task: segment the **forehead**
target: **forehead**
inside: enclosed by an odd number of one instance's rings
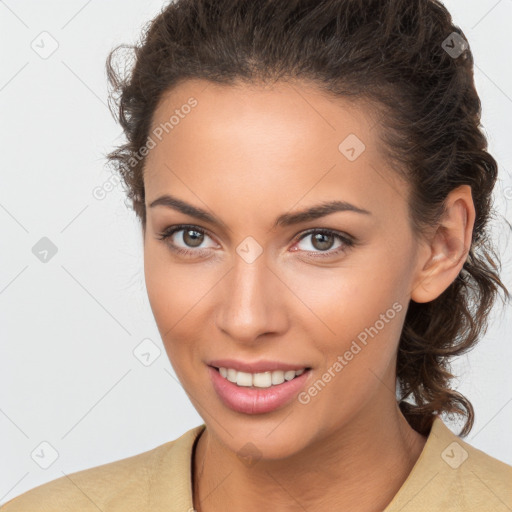
[[[210,144],[204,148],[217,153],[216,149],[224,150],[229,144],[230,154],[246,154],[251,151],[261,159],[268,155],[274,160],[280,157],[288,159],[307,153],[320,153],[325,148],[338,150],[338,146],[348,135],[353,134],[365,143],[366,149],[372,150],[378,141],[374,129],[377,124],[370,109],[359,102],[343,98],[335,98],[322,92],[312,84],[297,82],[279,82],[273,85],[242,84],[225,85],[199,80],[187,80],[164,95],[153,115],[152,131],[163,129],[162,137],[169,140],[163,142],[178,149],[185,142],[188,150],[192,128],[196,146]]]
[[[343,98],[335,98],[306,83],[278,83],[271,86],[257,85],[222,85],[200,80],[188,80],[173,89],[162,98],[154,114],[151,133],[160,133],[147,158],[145,169],[146,197],[153,199],[160,193],[175,191],[189,199],[200,195],[206,204],[224,199],[230,204],[235,197],[247,207],[263,200],[290,208],[300,200],[306,205],[309,199],[360,199],[358,206],[365,208],[371,203],[388,201],[398,191],[404,199],[404,185],[397,182],[397,176],[386,167],[378,136],[380,127],[370,108],[362,103]]]

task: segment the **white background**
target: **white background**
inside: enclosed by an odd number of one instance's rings
[[[165,353],[145,294],[140,228],[133,213],[127,208],[122,186],[117,186],[100,201],[91,192],[111,178],[103,156],[121,141],[121,131],[107,109],[106,55],[116,44],[136,42],[141,29],[165,4],[161,1],[8,1],[0,2],[0,31],[2,54],[0,73],[1,153],[0,220],[1,231],[0,272],[1,349],[0,368],[0,504],[33,487],[72,472],[134,455],[176,438],[202,421],[177,381]],[[512,0],[450,0],[445,3],[469,40],[475,56],[477,85],[483,104],[483,123],[489,138],[491,152],[500,164],[500,178],[495,193],[497,214],[495,233],[502,255],[505,284],[512,290],[511,254],[504,217],[511,220],[512,164],[512,81],[510,29],[512,25]],[[474,403],[477,421],[467,442],[512,465],[512,400],[511,353],[512,312],[498,301],[490,329],[477,348],[454,365],[458,388]],[[148,337],[161,349],[161,355],[147,368],[133,355],[134,348]],[[45,60],[30,47],[45,30],[58,42],[58,50]],[[54,257],[44,264],[31,251],[42,237],[48,237],[58,249]],[[52,450],[41,442],[48,442],[59,456],[47,470],[40,467],[31,456],[34,450],[42,464],[51,460]]]

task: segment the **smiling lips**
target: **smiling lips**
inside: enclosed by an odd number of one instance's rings
[[[247,414],[259,414],[273,411],[289,403],[293,397],[298,394],[308,378],[310,373],[309,367],[284,363],[263,361],[258,363],[247,363],[231,360],[223,360],[221,361],[211,361],[208,368],[213,387],[221,400],[225,405],[235,411]]]

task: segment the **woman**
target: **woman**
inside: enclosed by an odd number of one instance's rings
[[[110,55],[108,69],[127,143],[109,155],[125,182],[143,231],[145,276],[150,303],[170,361],[204,424],[149,452],[60,478],[17,497],[2,508],[6,512],[40,510],[164,511],[270,510],[433,511],[509,510],[512,506],[511,467],[468,445],[445,426],[440,415],[465,419],[461,437],[470,432],[475,414],[469,401],[450,387],[449,360],[473,347],[479,341],[499,288],[510,298],[500,279],[486,232],[497,168],[480,127],[480,102],[473,83],[472,56],[464,36],[437,0],[273,0],[177,0],[152,21],[128,77],[117,72]]]

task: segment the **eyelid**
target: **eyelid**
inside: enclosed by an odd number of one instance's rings
[[[211,234],[208,229],[196,225],[188,224],[178,224],[169,226],[157,234],[157,239],[161,240],[165,240],[173,235],[178,232],[183,231],[190,230],[197,231],[208,236],[213,240],[219,245],[214,235]],[[196,252],[202,249],[198,249]]]
[[[314,233],[319,233],[330,234],[334,235],[338,237],[347,243],[355,243],[355,239],[349,234],[332,229],[319,227],[320,228],[310,228],[305,231],[301,232],[292,239],[294,242],[302,240],[305,237]]]

